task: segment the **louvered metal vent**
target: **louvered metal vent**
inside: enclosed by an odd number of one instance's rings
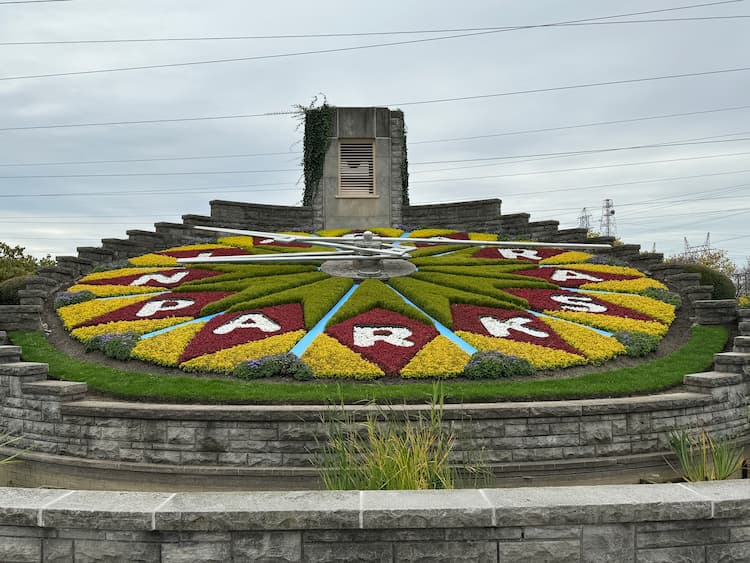
[[[374,149],[374,143],[370,141],[362,141],[358,142],[342,142],[339,146],[339,193],[343,196],[367,196],[375,194]]]

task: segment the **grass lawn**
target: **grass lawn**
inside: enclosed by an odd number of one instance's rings
[[[22,347],[24,361],[49,363],[51,378],[86,382],[91,390],[126,399],[171,402],[210,403],[327,403],[339,401],[352,402],[371,400],[386,402],[420,402],[429,400],[433,390],[431,381],[398,384],[352,383],[345,381],[288,382],[252,381],[202,378],[176,375],[159,375],[113,368],[72,358],[52,347],[40,332],[15,332],[10,334],[13,343]],[[503,400],[545,400],[628,395],[655,392],[680,384],[684,375],[707,370],[712,364],[713,354],[722,351],[729,335],[728,330],[720,326],[695,326],[687,343],[670,355],[633,367],[573,377],[544,380],[525,380],[444,381],[443,388],[446,402],[473,402]]]

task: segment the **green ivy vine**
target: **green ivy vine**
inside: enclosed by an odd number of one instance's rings
[[[312,107],[298,106],[301,115],[304,119],[303,166],[305,184],[303,196],[303,206],[311,206],[318,189],[319,183],[323,175],[325,156],[329,147],[333,133],[332,128],[335,107],[329,105],[324,101],[319,107]]]
[[[401,164],[402,199],[403,206],[410,206],[409,197],[409,179],[408,164],[407,141],[407,135],[406,126],[402,124],[401,131],[401,138],[403,150],[403,158]]]

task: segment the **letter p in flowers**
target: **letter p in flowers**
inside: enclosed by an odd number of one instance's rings
[[[355,346],[362,347],[371,347],[380,341],[399,347],[405,348],[414,346],[414,342],[407,339],[413,335],[411,330],[405,327],[373,326],[353,326],[353,341]]]

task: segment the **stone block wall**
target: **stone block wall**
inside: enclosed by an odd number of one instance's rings
[[[501,200],[497,199],[481,200],[455,203],[409,206],[403,209],[403,223],[410,227],[446,228],[482,232],[499,232],[501,208]]]
[[[364,491],[261,493],[124,493],[38,489],[0,489],[0,560],[29,562],[68,561],[117,561],[167,563],[270,561],[287,562],[375,561],[390,562],[405,561],[598,563],[632,561],[740,562],[750,560],[750,484],[746,481],[708,483],[435,491]]]

